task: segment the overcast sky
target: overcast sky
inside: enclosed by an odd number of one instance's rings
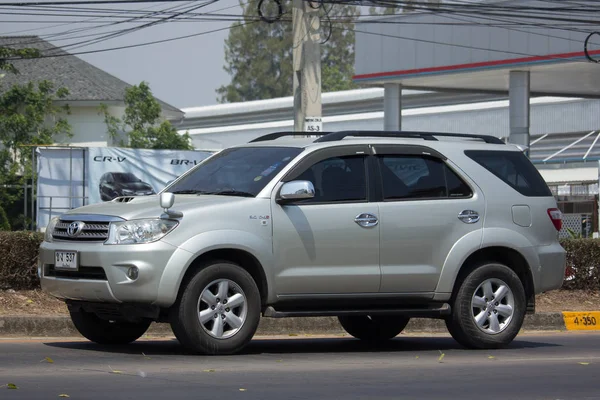
[[[217,104],[216,88],[230,81],[229,75],[223,70],[224,62],[224,42],[229,30],[225,30],[185,39],[147,46],[78,56],[82,59],[131,84],[137,84],[144,80],[148,82],[155,96],[179,108]],[[39,16],[7,15],[7,13],[23,12],[16,9],[12,10],[0,9],[0,35],[38,35],[56,46],[62,46],[88,40],[95,37],[81,37],[68,40],[64,36],[47,37],[50,35],[84,27],[89,28],[91,23],[106,23],[99,19],[85,23],[71,23],[62,26],[48,27],[70,21],[90,19],[90,16],[75,18],[56,16]],[[170,22],[151,27],[98,43],[75,49],[66,49],[72,52],[94,50],[147,42],[169,38],[194,34],[230,26],[232,22]],[[209,12],[231,7],[219,13],[238,14],[242,13],[237,0],[218,0],[217,2],[195,12]],[[185,2],[170,3],[145,3],[127,6],[118,5],[119,9],[146,9],[154,11],[177,5],[185,5]],[[113,27],[85,31],[71,34],[73,37],[121,29],[125,26],[121,25],[117,28]],[[106,4],[94,6],[107,8]],[[1,5],[9,0],[0,0]],[[52,21],[52,23],[45,23],[41,21]],[[40,21],[32,23],[23,21]],[[130,24],[125,27],[135,26]]]

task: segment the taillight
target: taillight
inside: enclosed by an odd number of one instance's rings
[[[562,227],[562,213],[559,209],[555,208],[552,208],[547,210],[549,216],[557,231],[560,231]]]

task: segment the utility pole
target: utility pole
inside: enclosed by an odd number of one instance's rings
[[[315,133],[322,132],[321,77],[320,31],[319,2],[311,2],[304,0],[292,0],[293,10],[292,16],[293,20],[293,85],[294,107],[294,131]]]

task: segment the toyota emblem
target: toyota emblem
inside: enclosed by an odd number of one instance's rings
[[[77,237],[82,231],[85,225],[85,223],[81,221],[75,221],[70,224],[67,229],[67,235],[70,237]]]

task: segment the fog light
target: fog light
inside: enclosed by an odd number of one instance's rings
[[[138,278],[139,272],[138,268],[134,266],[135,267],[130,267],[127,271],[127,277],[132,280],[136,280]]]

